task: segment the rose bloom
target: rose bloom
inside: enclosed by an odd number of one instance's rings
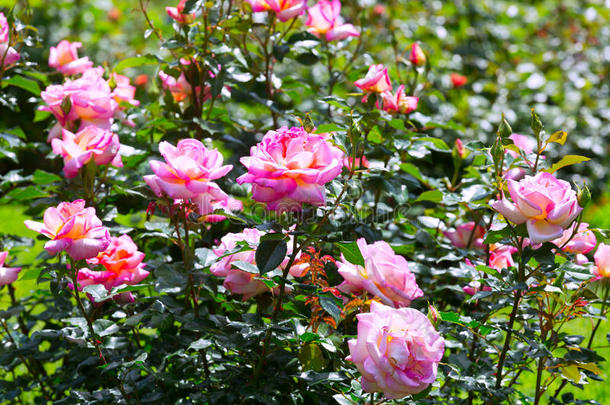
[[[54,68],[65,75],[73,75],[82,73],[91,68],[94,64],[86,57],[78,58],[77,49],[82,46],[82,42],[75,42],[71,43],[67,40],[63,40],[58,43],[56,47],[50,47],[50,53],[48,63],[49,66]]]
[[[467,77],[456,73],[451,73],[450,78],[451,81],[454,87],[459,87],[464,86],[467,82],[468,81]]]
[[[359,238],[357,244],[364,259],[364,267],[350,263],[342,255],[341,261],[337,262],[338,272],[346,280],[338,286],[339,290],[348,293],[359,293],[364,290],[378,297],[385,303],[394,307],[409,306],[414,299],[423,296],[423,292],[418,286],[414,275],[409,271],[407,262],[405,258],[394,253],[389,244],[383,241],[378,241],[368,246],[364,238]]]
[[[341,150],[331,144],[326,134],[312,134],[307,132],[302,128],[281,127],[280,129],[268,131],[261,142],[251,148],[249,156],[240,158],[241,163],[248,169],[247,173],[236,179],[239,184],[252,183],[253,199],[267,204],[267,210],[283,210],[300,211],[303,203],[307,203],[319,206],[325,204],[326,193],[324,185],[339,175],[342,171],[344,154]]]
[[[421,66],[425,64],[426,62],[426,56],[422,49],[421,48],[418,43],[413,43],[411,47],[411,50],[409,56],[409,60],[413,65],[417,66]]]
[[[169,16],[176,21],[181,24],[187,25],[193,22],[196,17],[195,13],[187,14],[183,13],[187,0],[180,0],[179,4],[175,7],[166,7],[166,11]]]
[[[540,243],[561,237],[564,231],[579,214],[582,210],[578,203],[576,194],[568,182],[556,179],[552,174],[543,172],[533,176],[527,176],[518,182],[511,179],[507,180],[508,190],[513,201],[512,203],[504,196],[502,200],[493,202],[491,206],[508,220],[517,224],[526,223],[529,237],[533,243]]]
[[[136,88],[130,84],[130,79],[127,77],[113,72],[108,80],[109,84],[113,89],[112,95],[117,103],[124,102],[131,104],[133,106],[137,106],[141,103],[133,97],[135,97]]]
[[[563,246],[563,251],[575,254],[586,254],[593,250],[597,244],[597,240],[594,233],[589,228],[589,223],[581,223],[576,233],[575,231],[576,225],[576,221],[572,226],[564,231],[561,237],[550,242],[561,248]]]
[[[202,220],[206,222],[213,223],[219,222],[225,220],[226,216],[219,214],[212,214],[216,210],[222,210],[225,212],[230,213],[236,211],[241,211],[243,208],[243,204],[240,200],[227,196],[227,198],[211,202],[209,206],[209,210],[206,210],[203,204],[198,205],[200,211],[199,214],[203,216]]]
[[[8,251],[2,251],[0,254],[0,286],[7,285],[17,280],[19,272],[21,271],[21,267],[13,267],[15,268],[5,266],[5,261],[8,255]]]
[[[485,228],[477,224],[475,230],[475,223],[471,221],[467,223],[456,226],[455,230],[449,231],[444,231],[443,233],[451,242],[456,248],[471,248],[482,249],[484,248],[483,239],[485,232]]]
[[[534,153],[534,149],[537,148],[537,144],[535,140],[530,137],[518,134],[511,134],[509,137],[513,142],[523,153],[527,157]],[[506,172],[503,177],[507,179],[518,180],[522,179],[526,173],[526,169],[519,167],[514,167]],[[520,158],[520,154],[507,148],[505,153],[509,155],[514,159]],[[530,164],[529,160],[526,157],[525,163]],[[545,158],[542,155],[541,158]]]
[[[79,290],[88,285],[101,284],[110,292],[112,288],[123,284],[130,285],[136,285],[149,275],[148,271],[144,270],[145,263],[142,263],[145,255],[139,251],[137,246],[133,241],[130,236],[125,234],[119,237],[110,237],[110,243],[106,249],[95,257],[88,259],[87,263],[95,266],[99,265],[103,266],[105,270],[101,271],[96,271],[85,268],[79,270],[77,278]],[[131,292],[119,294],[119,300],[123,302],[133,302],[133,297]]]
[[[85,200],[77,200],[73,202],[62,202],[56,207],[50,207],[44,212],[43,223],[26,220],[25,224],[27,228],[42,234],[52,239],[43,246],[50,255],[54,255],[64,250],[75,260],[79,260],[91,258],[107,248],[110,242],[110,237],[108,231],[96,215],[95,208],[91,207],[85,208]]]
[[[373,65],[370,66],[365,77],[354,82],[355,86],[366,92],[383,93],[387,91],[391,91],[392,87],[388,73],[387,68],[381,64]]]
[[[111,164],[116,167],[123,167],[122,161],[120,155],[118,154],[120,146],[118,135],[107,130],[90,125],[75,134],[65,129],[62,132],[62,139],[56,138],[52,140],[52,144],[53,152],[64,157],[64,173],[67,178],[72,178],[77,176],[80,169],[93,159],[96,165],[102,165]]]
[[[595,266],[590,270],[594,276],[594,280],[610,277],[610,246],[603,243],[600,243],[594,256]]]
[[[0,65],[7,69],[13,65],[20,60],[20,54],[13,47],[9,47],[7,43],[0,43]]]
[[[408,114],[413,111],[417,108],[419,98],[411,96],[406,96],[404,90],[405,86],[402,84],[394,95],[391,91],[382,92],[382,96],[383,106],[383,110],[391,114],[396,113]]]
[[[160,197],[164,194],[175,199],[205,199],[212,201],[225,199],[229,197],[212,180],[222,177],[232,169],[232,165],[223,165],[223,157],[217,149],[207,149],[200,141],[193,139],[182,139],[176,146],[164,141],[159,144],[159,150],[166,162],[154,160],[150,162],[151,168],[155,174],[144,176],[144,180],[151,188],[156,195]]]
[[[352,156],[345,157],[343,161],[343,165],[347,168],[351,170],[353,165],[353,169],[365,168],[369,168],[370,164],[367,158],[363,155],[362,157],[356,157],[355,160]]]
[[[233,265],[234,262],[245,262],[256,266],[255,255],[256,249],[263,234],[257,228],[246,228],[240,233],[228,233],[221,239],[220,243],[213,251],[220,259],[210,267],[211,273],[219,277],[224,277],[223,286],[232,293],[243,295],[244,301],[256,295],[271,291],[271,289],[261,280],[261,276],[257,273],[251,273],[241,270]],[[289,274],[294,277],[300,277],[305,274],[308,267],[307,263],[294,265],[289,269]],[[238,242],[245,242],[252,249],[227,255],[221,258],[222,256],[238,247]],[[283,270],[288,263],[289,257],[292,253],[292,243],[288,243],[288,248],[286,257],[279,266]],[[301,256],[298,254],[297,259]]]
[[[512,254],[518,251],[518,249],[512,246],[508,245],[496,244],[491,244],[490,248],[489,267],[493,268],[499,271],[505,268],[514,267],[515,263],[513,259]]]
[[[356,37],[360,35],[357,29],[351,24],[344,24],[343,20],[340,16],[341,4],[340,0],[320,0],[317,4],[308,9],[308,18],[305,25],[309,27],[308,31],[318,37],[324,36],[327,41],[342,40],[352,36]]]
[[[302,14],[307,7],[307,3],[306,0],[246,0],[251,6],[253,12],[258,12],[273,11],[281,22],[285,22]]]
[[[0,43],[3,43],[8,42],[9,38],[9,32],[10,28],[7,21],[6,17],[3,12],[0,12]]]
[[[81,129],[89,125],[94,125],[102,128],[109,129],[118,106],[107,81],[103,79],[103,69],[99,67],[89,69],[79,78],[75,80],[68,79],[63,85],[50,85],[40,95],[47,105],[39,107],[39,110],[51,112],[58,120],[60,126],[69,129],[76,129],[71,127],[75,121],[81,120]],[[60,130],[52,134],[59,136]],[[67,105],[65,99],[70,100]]]
[[[397,399],[424,391],[436,378],[438,365],[444,354],[444,340],[434,328],[426,316],[417,310],[409,308],[397,309],[372,301],[369,313],[357,314],[358,324],[357,339],[348,340],[350,355],[345,359],[354,362],[362,376],[361,383],[362,389],[367,392],[383,392],[387,398]]]
[[[476,294],[477,292],[482,291],[491,291],[491,287],[484,285],[482,285],[482,283],[478,281],[472,281],[467,285],[463,287],[463,291],[467,294],[472,296]]]

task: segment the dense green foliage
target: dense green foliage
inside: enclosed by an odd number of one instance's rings
[[[572,253],[557,252],[556,245],[525,246],[526,226],[507,226],[489,206],[505,187],[496,147],[518,151],[508,134],[523,133],[547,147],[537,169],[553,170],[558,177],[591,190],[593,203],[577,221],[588,220],[599,242],[607,241],[607,199],[602,198],[607,183],[609,122],[610,13],[603,1],[482,2],[344,1],[341,15],[360,30],[361,37],[327,42],[308,33],[302,17],[282,23],[270,13],[253,14],[246,2],[188,0],[185,8],[198,13],[194,23],[182,26],[168,17],[161,2],[24,1],[0,5],[14,27],[22,60],[0,77],[0,251],[10,251],[10,265],[23,267],[17,282],[1,288],[0,403],[172,403],[357,404],[385,402],[383,395],[363,392],[356,367],[348,360],[347,340],[357,337],[357,313],[366,312],[371,295],[356,296],[331,289],[343,281],[335,263],[342,255],[353,264],[364,263],[355,240],[385,241],[406,260],[424,294],[410,306],[429,314],[431,304],[439,313],[435,326],[447,344],[435,384],[400,403],[434,404],[481,403],[604,403],[604,373],[607,285],[590,279],[593,262],[577,264]],[[85,176],[67,179],[62,172],[63,164],[46,140],[56,118],[40,110],[42,90],[65,79],[47,65],[49,49],[63,39],[84,43],[79,52],[107,70],[134,78],[146,75],[135,91],[140,104],[125,110],[135,127],[116,123],[113,129],[120,137],[123,168],[86,166],[95,176],[90,190]],[[315,125],[317,133],[333,132],[333,142],[351,158],[366,156],[372,167],[347,168],[326,186],[327,206],[282,214],[266,211],[236,179],[247,171],[240,161],[269,129]],[[85,288],[90,300],[70,289],[65,255],[51,256],[41,248],[46,239],[24,229],[23,219],[41,219],[46,208],[84,197],[113,235],[128,233],[144,254],[149,277],[136,286],[119,286],[110,292],[100,285]],[[225,221],[208,224],[195,213],[173,212],[168,198],[158,198],[141,179],[151,174],[150,161],[160,159],[159,142],[195,138],[219,150],[234,170],[217,181],[222,189],[245,204]],[[267,235],[256,249],[256,266],[239,268],[261,276],[270,288],[292,284],[290,294],[262,294],[247,300],[230,293],[209,269],[219,258],[212,251],[224,235],[250,227],[292,235],[292,240]],[[353,82],[363,77],[373,62],[387,65],[393,83],[406,84],[407,94],[420,97],[416,112],[390,115],[376,107],[373,95],[366,102]],[[498,271],[487,266],[491,250],[456,248],[441,231],[472,220],[486,227],[485,242],[519,245],[514,264]],[[161,84],[159,70],[176,78],[184,72],[192,84],[208,85],[213,98],[177,102]],[[309,253],[310,274],[289,281],[277,265],[298,250]],[[428,60],[417,69],[408,61],[411,43],[420,42]],[[121,292],[133,292],[136,301],[121,305],[108,298]],[[465,295],[462,287],[479,280],[491,289]],[[465,86],[452,85],[451,73],[467,76]],[[504,163],[519,166],[519,160],[507,157]],[[189,65],[180,64],[181,57],[198,61]]]

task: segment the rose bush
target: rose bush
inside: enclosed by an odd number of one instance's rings
[[[19,3],[0,14],[0,264],[0,403],[105,403],[408,404],[584,403],[603,402],[608,304],[608,237],[603,188],[607,180],[607,57],[608,11],[598,2],[586,1],[562,5],[484,2],[462,6],[451,3],[303,1],[115,2]]]

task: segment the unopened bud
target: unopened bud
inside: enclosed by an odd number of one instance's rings
[[[462,159],[466,157],[467,153],[467,152],[460,138],[456,139],[455,144],[453,149],[453,153],[455,157],[458,157]]]
[[[436,325],[440,320],[440,314],[438,311],[433,305],[429,304],[428,307],[428,312],[427,316],[430,321],[433,325]]]
[[[537,138],[544,128],[542,122],[541,122],[539,117],[535,112],[533,108],[531,110],[531,128],[536,136]]]
[[[419,45],[418,43],[413,43],[411,47],[411,51],[409,57],[410,62],[414,65],[417,66],[423,66],[426,62],[426,56],[422,49]]]
[[[591,199],[591,194],[586,184],[581,188],[577,187],[578,189],[577,196],[578,204],[583,208],[584,208],[590,203]]]
[[[502,119],[498,129],[497,134],[502,138],[508,138],[512,133],[512,129],[509,124],[506,120],[504,116],[505,115],[502,115]]]
[[[315,126],[311,118],[309,113],[306,113],[305,119],[303,121],[303,126],[305,130],[305,131],[309,133],[314,131],[315,130]]]

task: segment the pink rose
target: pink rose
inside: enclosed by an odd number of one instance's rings
[[[246,0],[251,6],[253,12],[260,12],[273,11],[281,22],[285,22],[302,14],[307,6],[306,0]]]
[[[193,199],[202,204],[208,204],[212,201],[222,200],[228,197],[213,180],[223,177],[232,169],[232,165],[223,165],[223,157],[217,149],[208,150],[200,141],[193,139],[184,139],[179,141],[176,147],[165,141],[159,144],[159,151],[166,161],[164,162],[154,160],[150,162],[151,168],[155,174],[144,176],[145,182],[149,185],[156,195],[160,197],[164,194],[175,199]],[[211,212],[209,207],[207,213]]]
[[[389,90],[382,93],[383,106],[383,110],[389,113],[398,113],[407,114],[413,111],[417,108],[419,98],[411,96],[406,96],[404,91],[405,85],[400,85],[396,93],[394,94]]]
[[[340,0],[320,0],[317,4],[308,9],[308,18],[305,25],[309,27],[308,31],[318,37],[323,35],[327,41],[342,40],[351,36],[359,36],[360,34],[352,24],[344,24],[343,20],[340,16],[341,4]]]
[[[563,251],[575,254],[586,254],[595,248],[597,241],[594,233],[588,228],[589,224],[587,223],[581,223],[577,232],[575,232],[576,224],[575,222],[570,228],[566,229],[561,237],[551,241],[552,243],[561,248],[565,244]]]
[[[136,285],[149,275],[148,271],[144,270],[145,263],[142,263],[145,255],[139,251],[137,246],[133,241],[130,236],[125,234],[119,237],[110,237],[110,243],[106,249],[95,257],[88,259],[86,262],[94,266],[101,265],[106,269],[102,271],[96,271],[85,268],[79,270],[77,278],[79,290],[88,285],[101,284],[110,292],[112,288],[123,284],[130,285]],[[133,302],[133,297],[130,292],[120,294],[119,300]]]
[[[60,125],[65,128],[72,129],[73,123],[80,119],[81,123],[80,129],[90,125],[95,125],[102,128],[109,129],[117,109],[118,105],[106,80],[103,79],[103,69],[99,67],[89,69],[79,78],[75,80],[68,79],[63,85],[50,85],[40,95],[47,105],[39,107],[39,110],[51,112],[58,120]]]
[[[474,296],[477,292],[482,291],[491,291],[491,287],[484,285],[482,285],[482,283],[478,281],[473,281],[468,284],[468,285],[463,287],[463,290],[466,294]]]
[[[7,21],[6,17],[3,12],[0,12],[0,43],[3,43],[8,42],[9,38],[9,32],[10,28]]]
[[[515,263],[512,257],[513,253],[517,252],[517,248],[509,245],[495,244],[491,244],[490,248],[489,267],[493,268],[499,271],[505,268],[514,267]]]
[[[77,42],[70,43],[68,40],[63,40],[58,43],[56,47],[50,47],[50,53],[48,63],[49,66],[54,68],[65,75],[73,75],[82,73],[91,68],[93,64],[88,57],[78,58],[77,49],[81,47],[83,43]]]
[[[475,223],[471,221],[467,223],[456,226],[456,229],[452,231],[444,231],[443,233],[451,242],[456,248],[471,248],[484,249],[483,238],[486,229],[477,224],[475,229]]]
[[[543,172],[533,176],[527,176],[518,182],[511,179],[507,180],[508,190],[513,201],[512,203],[504,196],[502,200],[492,202],[491,206],[508,220],[517,224],[526,223],[529,237],[533,243],[540,243],[561,237],[564,231],[579,214],[582,210],[578,203],[576,194],[568,182],[556,179],[552,174]]]
[[[255,252],[258,245],[263,234],[257,228],[246,228],[240,233],[228,233],[221,240],[219,245],[213,251],[220,259],[210,267],[211,273],[219,277],[224,277],[224,287],[232,293],[243,295],[244,301],[256,295],[271,291],[271,289],[261,280],[266,276],[261,276],[257,273],[250,273],[235,267],[234,262],[245,262],[255,266]],[[301,277],[309,265],[305,263],[300,265],[293,265],[288,273],[294,277]],[[245,242],[252,249],[231,254],[225,255],[228,252],[235,250],[238,246],[238,242]],[[288,248],[286,257],[279,267],[282,269],[288,264],[289,257],[292,253],[292,243],[288,243]],[[297,259],[301,256],[298,254]]]
[[[370,164],[367,158],[363,155],[360,159],[360,157],[356,157],[355,159],[350,156],[344,158],[343,163],[343,165],[349,169],[353,168],[351,167],[353,166],[355,170],[356,169],[363,168],[369,168]]]
[[[120,146],[118,135],[106,130],[90,125],[75,134],[65,129],[62,132],[62,139],[52,139],[52,144],[53,152],[64,157],[64,172],[67,178],[71,178],[76,177],[81,167],[85,166],[92,158],[96,165],[102,165],[111,164],[116,167],[123,167],[120,155],[118,154]]]
[[[282,127],[275,131],[268,131],[260,143],[252,147],[249,156],[240,158],[241,163],[248,168],[248,172],[236,179],[239,184],[252,183],[253,199],[260,202],[267,203],[267,210],[283,210],[300,211],[304,202],[314,205],[324,205],[326,195],[324,185],[339,175],[342,171],[344,154],[341,150],[330,143],[326,134],[312,134],[307,132],[302,128],[292,128]]]
[[[358,324],[357,339],[348,340],[350,355],[345,359],[354,362],[362,376],[361,383],[362,389],[367,392],[383,392],[387,398],[397,399],[424,391],[436,378],[438,365],[444,354],[444,340],[434,328],[426,316],[417,310],[409,308],[395,309],[376,302],[372,301],[369,313],[357,314]]]
[[[43,246],[50,255],[54,255],[64,250],[75,260],[79,260],[91,258],[107,248],[110,242],[110,237],[108,231],[96,215],[95,208],[91,207],[85,208],[85,200],[77,200],[73,202],[62,202],[56,207],[49,207],[44,214],[44,223],[35,222],[30,220],[25,221],[26,227],[42,234],[52,239]]]
[[[354,82],[355,86],[366,92],[383,93],[387,91],[391,91],[392,87],[388,73],[387,68],[381,64],[375,65],[374,64],[370,66],[365,77]]]
[[[521,150],[525,156],[525,164],[531,165],[529,158],[532,157],[535,159],[535,155],[531,156],[534,151],[537,147],[536,141],[530,137],[518,134],[511,134],[509,137],[513,142],[515,146]],[[521,167],[515,167],[506,171],[503,177],[507,179],[518,180],[522,179],[526,175],[526,170]],[[514,159],[520,158],[520,154],[507,148],[505,153],[509,155]],[[540,157],[544,159],[544,156]]]
[[[201,220],[212,223],[219,222],[225,220],[226,216],[219,214],[211,214],[216,210],[222,210],[229,213],[236,211],[240,211],[243,209],[243,205],[241,201],[229,196],[227,198],[216,201],[211,202],[207,211],[204,204],[198,204],[200,212],[198,213],[204,217]]]
[[[113,87],[112,95],[117,103],[124,102],[131,104],[133,106],[137,106],[141,103],[133,97],[135,97],[136,88],[130,84],[130,79],[127,77],[113,72],[110,77],[109,81],[108,81],[112,88]]]
[[[183,13],[187,0],[180,0],[179,4],[175,7],[166,7],[166,11],[169,16],[176,21],[181,24],[187,25],[193,22],[196,17],[195,13],[187,14]]]
[[[21,271],[21,267],[10,268],[12,267],[5,267],[5,261],[8,255],[8,251],[2,251],[0,254],[0,286],[7,285],[17,280],[19,272]]]
[[[591,271],[594,276],[594,280],[610,277],[610,246],[603,243],[600,243],[594,256],[595,264]]]
[[[0,65],[7,69],[13,65],[20,60],[20,54],[13,47],[9,47],[7,43],[0,43]]]
[[[422,49],[421,48],[418,43],[413,43],[411,47],[411,50],[409,56],[409,60],[413,65],[417,66],[421,66],[425,64],[426,62],[426,56]]]
[[[338,286],[339,290],[348,293],[360,293],[363,289],[378,297],[385,303],[394,307],[409,306],[414,299],[423,296],[423,292],[418,286],[414,275],[409,271],[407,261],[402,256],[395,254],[389,244],[383,241],[378,241],[368,246],[364,238],[359,238],[357,244],[364,259],[364,267],[350,263],[342,256],[341,261],[337,262],[338,272],[346,280]]]

